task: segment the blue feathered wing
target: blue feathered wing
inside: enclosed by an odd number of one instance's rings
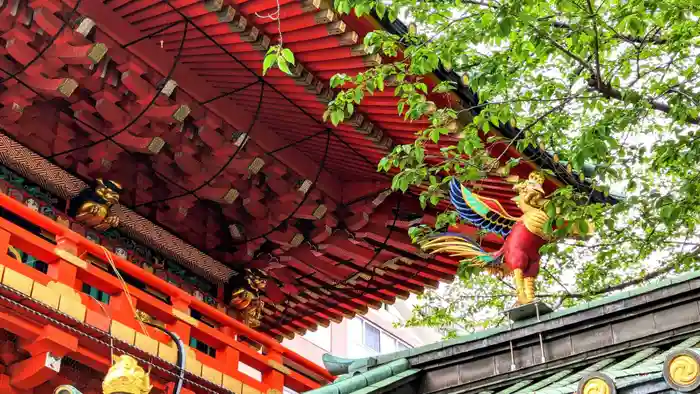
[[[505,238],[519,219],[508,214],[497,200],[477,195],[462,185],[454,178],[450,183],[450,198],[453,205],[461,218],[478,228],[486,231],[495,233]]]
[[[477,195],[462,185],[454,178],[450,184],[450,200],[461,218],[480,229],[498,234],[505,238],[519,219],[508,214],[497,200]],[[498,253],[493,254],[485,251],[477,242],[462,234],[449,232],[427,237],[419,242],[423,250],[428,251],[432,254],[439,253],[449,253],[452,257],[456,257],[469,262],[473,265],[498,270],[503,260],[502,254]]]

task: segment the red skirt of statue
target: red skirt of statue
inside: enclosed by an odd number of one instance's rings
[[[539,270],[539,266],[540,256],[539,251],[540,247],[547,243],[547,241],[528,230],[522,222],[517,222],[513,227],[500,250],[494,255],[499,256],[503,256],[503,265],[506,270],[510,272],[516,269],[522,269],[524,277],[537,277]]]

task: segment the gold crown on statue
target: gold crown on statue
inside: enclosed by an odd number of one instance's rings
[[[102,384],[103,394],[148,394],[152,388],[150,381],[149,375],[140,367],[135,359],[127,355],[122,355],[117,358],[115,363],[111,366],[104,379]]]
[[[541,185],[545,183],[545,178],[543,174],[542,173],[537,171],[534,171],[529,174],[528,180],[532,182],[534,182]]]

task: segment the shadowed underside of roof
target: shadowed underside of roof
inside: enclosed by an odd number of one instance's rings
[[[271,277],[261,329],[278,338],[291,337],[424,291],[454,278],[459,261],[441,256],[429,257],[415,248],[405,230],[417,222],[433,223],[436,211],[423,211],[414,195],[389,196],[390,177],[376,172],[376,163],[397,144],[411,143],[428,120],[406,122],[397,113],[393,86],[367,97],[349,120],[335,128],[322,121],[322,114],[335,93],[327,84],[334,73],[357,73],[384,61],[361,44],[364,36],[379,25],[374,20],[337,15],[326,2],[281,0],[49,0],[41,2],[3,2],[1,33],[12,38],[0,59],[0,66],[7,76],[0,94],[4,106],[1,118],[0,162],[67,200],[98,178],[117,180],[124,188],[118,213],[121,231],[215,281],[224,283],[232,274],[250,266],[265,269]],[[290,76],[276,69],[260,76],[265,52],[279,40],[280,27],[285,46],[294,51],[297,61]],[[492,175],[474,186],[482,195],[498,199],[506,209],[516,213],[511,183]],[[504,162],[521,154],[503,143],[490,147]],[[441,106],[465,100],[452,94],[429,97]],[[486,237],[483,246],[492,251],[503,242],[499,237]],[[534,167],[525,160],[513,171],[525,177]],[[551,178],[547,185],[550,190],[562,183]],[[279,24],[270,17],[279,7]]]

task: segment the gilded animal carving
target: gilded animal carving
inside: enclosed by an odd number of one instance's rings
[[[544,227],[549,218],[544,209],[548,203],[543,189],[544,175],[533,171],[528,179],[515,185],[514,189],[519,193],[514,199],[523,214],[519,217],[510,216],[497,200],[477,195],[453,179],[450,185],[450,194],[451,202],[462,219],[483,230],[495,233],[505,238],[502,248],[494,253],[485,252],[474,240],[457,233],[445,233],[420,240],[421,249],[435,253],[444,252],[456,257],[461,257],[470,264],[481,267],[494,274],[501,276],[513,275],[517,296],[517,303],[521,305],[532,303],[535,299],[535,281],[540,269],[540,258],[539,249],[547,243],[553,241],[545,232]]]
[[[120,184],[116,182],[107,180],[97,179],[95,190],[89,189],[83,190],[80,194],[72,199],[70,203],[69,215],[73,217],[79,222],[100,231],[104,231],[110,228],[118,226],[119,220],[116,216],[110,215],[110,207],[118,203],[122,188]]]
[[[152,388],[149,375],[140,367],[135,359],[127,355],[120,355],[107,373],[102,384],[103,394],[148,394]]]
[[[262,316],[262,311],[264,307],[264,303],[260,298],[267,284],[267,278],[266,273],[258,269],[246,269],[244,275],[237,275],[231,278],[227,286],[227,292],[229,296],[228,305],[234,309],[236,317],[250,327],[259,327]]]

